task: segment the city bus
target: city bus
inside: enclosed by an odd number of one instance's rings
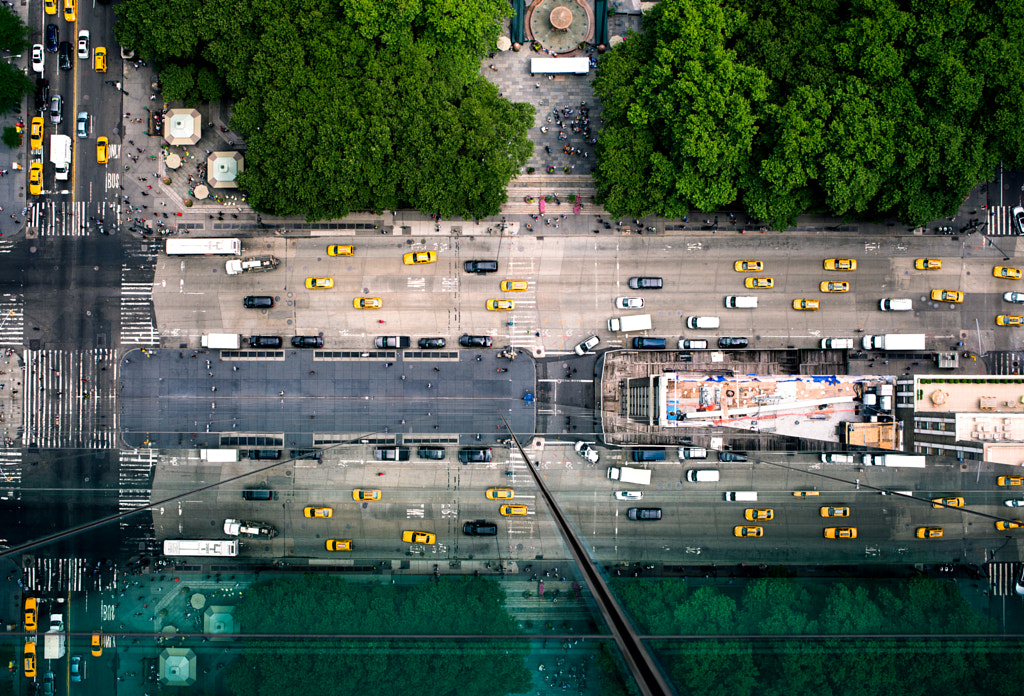
[[[236,238],[199,238],[193,239],[180,238],[166,240],[165,252],[169,255],[228,255],[237,256],[241,254],[241,240]]]
[[[238,555],[238,540],[164,540],[164,554],[170,556],[208,556],[233,557]]]

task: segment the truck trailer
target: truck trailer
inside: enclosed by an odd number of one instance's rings
[[[228,334],[212,333],[202,335],[201,340],[201,344],[203,348],[238,350],[241,346],[241,335],[237,334]]]
[[[912,351],[920,351],[925,350],[925,334],[884,334],[882,335],[867,335],[862,339],[863,350]]]
[[[862,463],[866,465],[893,467],[926,468],[926,457],[922,455],[884,454],[868,454],[862,455]]]
[[[262,522],[250,522],[231,519],[225,519],[223,528],[224,533],[233,536],[265,537],[270,538],[277,536],[278,532],[273,526]]]
[[[607,471],[607,478],[611,480],[618,481],[625,483],[633,483],[643,485],[650,485],[652,471],[648,469],[643,469],[623,466],[621,467],[609,467]]]
[[[280,262],[276,257],[268,255],[266,256],[259,256],[240,259],[231,259],[226,262],[225,266],[227,275],[237,275],[249,272],[264,272],[274,270],[279,266]]]
[[[630,332],[651,330],[652,326],[651,316],[648,314],[630,315],[619,317],[613,317],[608,320],[608,330],[614,332]]]

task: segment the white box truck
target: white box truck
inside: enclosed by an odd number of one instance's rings
[[[922,455],[882,454],[864,454],[862,457],[862,463],[866,465],[892,467],[926,468],[926,457]]]
[[[757,502],[757,491],[730,491],[725,493],[724,494],[724,500],[732,502]]]
[[[629,332],[650,330],[652,327],[651,316],[648,314],[630,315],[619,317],[613,317],[608,320],[608,330],[614,332]]]
[[[200,449],[200,456],[203,461],[219,463],[239,462],[239,450],[235,449]]]
[[[201,336],[201,346],[205,348],[218,349],[231,349],[235,350],[240,349],[241,343],[241,336],[238,334],[230,334],[210,333]]]
[[[882,335],[866,335],[863,339],[862,344],[864,350],[921,351],[919,350],[925,350],[925,340],[926,336],[923,334],[886,334]]]
[[[50,614],[50,626],[48,631],[44,635],[44,659],[59,659],[64,656],[66,649],[66,637],[64,633],[64,626],[62,614]]]
[[[72,157],[72,141],[70,136],[64,135],[56,134],[51,136],[50,141],[50,161],[55,167],[55,179],[59,181],[69,180]]]
[[[643,469],[623,466],[621,467],[609,467],[607,471],[607,479],[618,481],[625,483],[632,483],[644,485],[650,485],[652,471],[648,469]]]

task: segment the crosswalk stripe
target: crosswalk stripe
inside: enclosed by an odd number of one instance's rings
[[[1011,213],[1013,206],[991,206],[988,210],[989,215],[988,220],[989,224],[985,234],[991,236],[1009,236],[1018,235],[1013,222]]]
[[[115,419],[116,379],[116,354],[114,350],[104,348],[79,352],[52,350],[25,350],[25,367],[23,411],[23,439],[27,446],[43,448],[83,448],[108,449],[118,447]]]
[[[986,565],[989,581],[989,585],[990,593],[994,596],[1012,596],[1016,595],[1015,586],[1020,573],[1021,564],[1016,562],[991,562]]]
[[[20,295],[15,295],[4,293],[0,295],[0,346],[22,346],[24,342],[24,297]]]

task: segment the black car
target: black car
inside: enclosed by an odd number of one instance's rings
[[[60,42],[58,50],[59,58],[59,69],[63,71],[71,71],[72,67],[72,47],[69,42],[63,41],[65,42]]]
[[[324,346],[323,338],[319,336],[296,336],[291,338],[291,346],[298,348],[319,348]]]
[[[270,348],[279,348],[282,346],[283,342],[281,338],[277,336],[249,336],[249,343],[250,347]]]
[[[497,536],[497,527],[495,523],[488,522],[484,520],[476,520],[478,521],[466,522],[463,527],[463,534],[471,536]]]
[[[244,307],[249,308],[272,308],[274,305],[274,301],[272,296],[246,296],[243,300]]]
[[[741,337],[722,337],[718,339],[718,348],[745,348],[748,344],[748,339]]]
[[[409,348],[410,344],[410,338],[407,336],[378,336],[375,340],[375,346],[378,348],[395,348],[400,349]]]
[[[417,448],[417,457],[422,459],[439,460],[445,459],[446,452],[444,447],[436,447],[422,446]]]
[[[277,460],[281,458],[281,451],[276,449],[259,449],[257,450],[247,450],[247,456],[249,460]]]
[[[48,79],[38,77],[36,81],[35,98],[35,107],[37,111],[44,112],[46,111],[50,97],[50,91]]]
[[[498,270],[498,262],[495,260],[471,260],[464,263],[465,271],[469,273],[474,273],[481,274],[495,272]]]
[[[290,452],[290,457],[294,459],[309,460],[321,461],[323,457],[323,450],[319,449],[292,449]]]
[[[242,491],[242,496],[244,500],[255,501],[259,501],[274,500],[274,491],[266,489],[247,489]]]
[[[663,280],[659,277],[631,277],[628,283],[630,288],[635,289],[661,289],[663,286]]]
[[[418,347],[421,349],[438,349],[446,347],[446,340],[443,338],[422,338],[418,340]]]
[[[473,336],[464,334],[460,338],[460,345],[464,347],[491,347],[492,343],[492,340],[490,336]]]
[[[627,512],[628,519],[637,521],[656,520],[662,519],[662,510],[659,508],[630,508]]]
[[[484,463],[492,461],[492,453],[490,448],[471,447],[473,448],[464,448],[459,451],[459,460],[464,464],[472,462],[480,462]]]
[[[719,451],[718,457],[720,462],[745,462],[749,460],[746,455],[729,451]]]
[[[408,461],[410,457],[409,449],[402,447],[383,447],[374,449],[374,459],[382,461]]]
[[[45,42],[46,50],[52,53],[58,52],[59,42],[59,27],[55,24],[48,24],[46,28],[45,37]]]

